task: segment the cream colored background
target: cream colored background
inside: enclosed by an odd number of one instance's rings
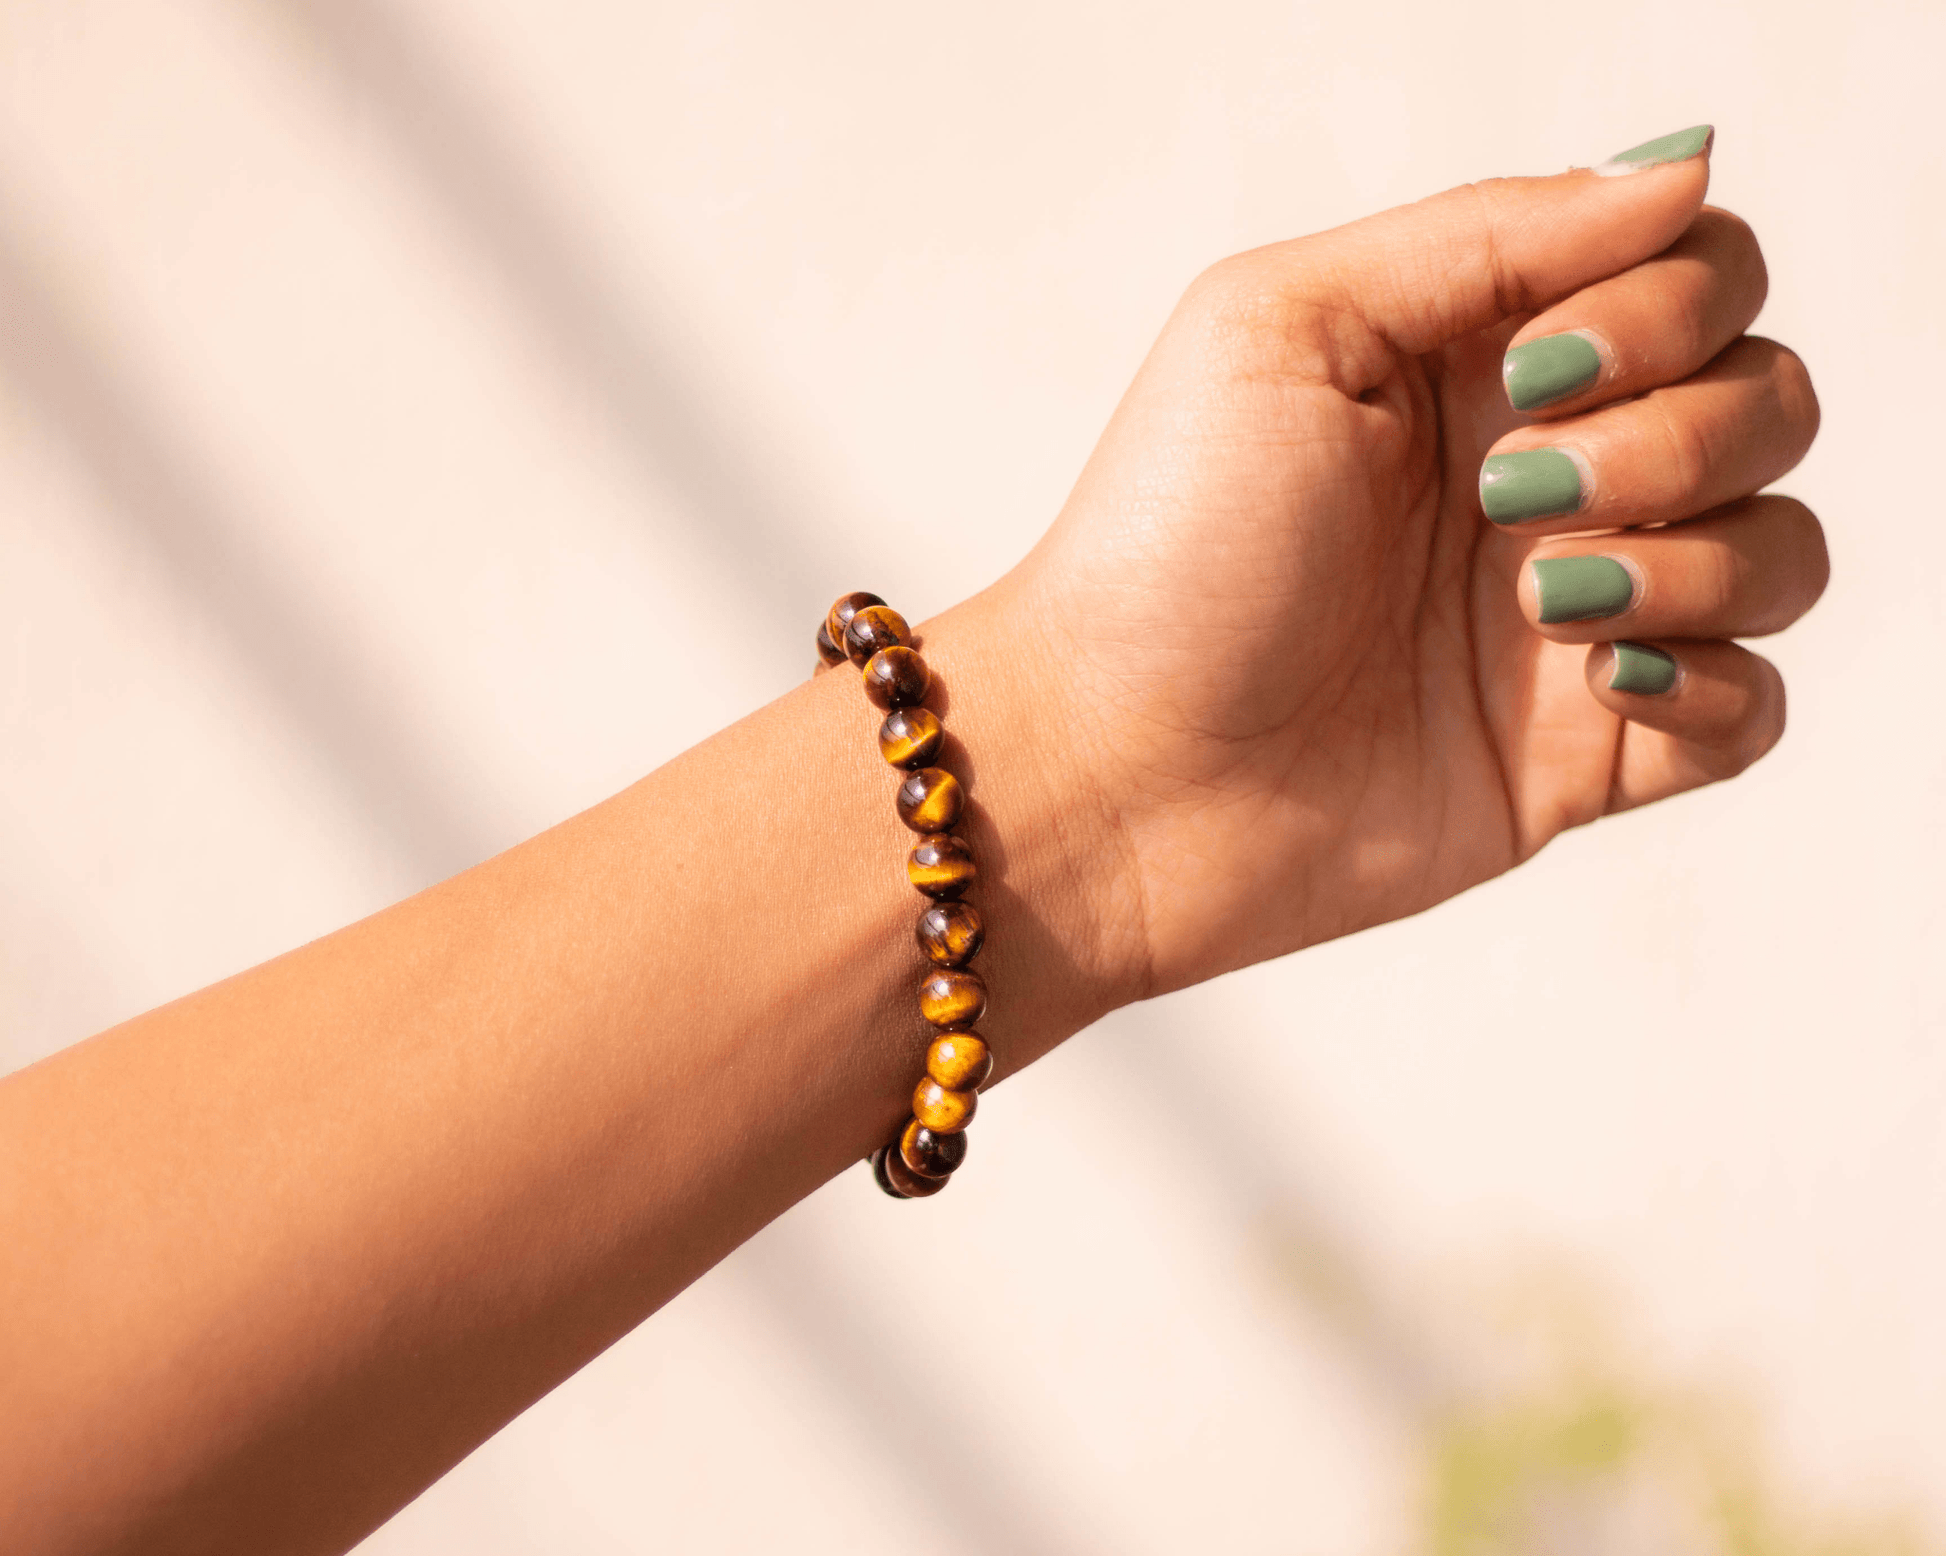
[[[887,1205],[859,1171],[828,1187],[477,1454],[364,1547],[372,1556],[683,1551],[1082,1553],[1720,1550],[1708,1465],[1734,1461],[1780,1552],[1858,1517],[1946,1541],[1946,993],[1942,993],[1940,376],[1941,127],[1938,4],[1342,5],[616,3],[612,0],[294,0],[287,4],[0,2],[1,1060],[16,1065],[374,909],[594,801],[800,678],[828,598],[864,585],[919,618],[1004,571],[1044,526],[1181,285],[1210,259],[1483,175],[1562,168],[1704,118],[1720,126],[1714,198],[1756,222],[1774,269],[1764,329],[1804,352],[1827,407],[1821,444],[1786,485],[1825,515],[1837,573],[1825,606],[1769,649],[1792,684],[1792,733],[1746,780],[1566,837],[1528,869],[1424,916],[1114,1017],[990,1100],[966,1181],[924,1208]],[[1469,1431],[1525,1443],[1517,1420],[1590,1393],[1632,1400],[1642,1449],[1519,1498],[1530,1522],[1467,1546],[1428,1488]],[[979,1343],[944,1356],[929,1311],[972,1310]]]

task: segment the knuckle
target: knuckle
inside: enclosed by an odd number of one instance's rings
[[[1690,559],[1687,594],[1716,627],[1742,637],[1764,636],[1787,629],[1819,600],[1829,580],[1829,558],[1822,525],[1807,506],[1793,498],[1769,495],[1743,499],[1721,511],[1717,525]]]
[[[1781,676],[1768,661],[1753,655],[1752,660],[1757,673],[1750,694],[1751,706],[1742,726],[1737,747],[1742,760],[1742,768],[1746,769],[1774,749],[1782,739],[1787,724],[1787,701]]]
[[[1300,256],[1281,255],[1265,249],[1228,256],[1209,266],[1191,282],[1176,321],[1189,327],[1197,350],[1219,367],[1238,377],[1295,376],[1325,369],[1325,353],[1304,348],[1308,340],[1315,347],[1329,331],[1310,327],[1324,311],[1302,279],[1310,268]]]
[[[1786,420],[1801,440],[1802,448],[1807,448],[1815,437],[1821,422],[1821,409],[1808,367],[1796,352],[1776,342],[1770,342],[1775,352],[1771,365],[1772,381]]]
[[[1830,557],[1824,526],[1808,506],[1794,498],[1778,497],[1779,519],[1786,531],[1786,542],[1797,584],[1797,614],[1807,610],[1821,598],[1830,580]]]
[[[1722,708],[1713,733],[1697,742],[1698,761],[1714,782],[1738,776],[1768,754],[1780,742],[1786,727],[1786,702],[1782,680],[1774,666],[1757,655],[1747,655],[1752,674]]]
[[[1706,208],[1704,215],[1709,218],[1712,247],[1719,258],[1719,267],[1730,285],[1743,298],[1752,318],[1767,297],[1769,281],[1767,265],[1755,230],[1747,221],[1734,213],[1720,208]]]

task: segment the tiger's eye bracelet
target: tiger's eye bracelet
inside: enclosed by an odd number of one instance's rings
[[[964,810],[964,790],[952,774],[934,765],[944,740],[944,726],[922,703],[930,685],[930,672],[910,643],[908,623],[874,594],[856,591],[836,601],[817,631],[818,672],[849,662],[859,668],[868,700],[886,712],[877,740],[886,762],[907,774],[894,796],[900,821],[920,835],[907,860],[908,879],[927,902],[916,923],[916,938],[930,964],[917,989],[920,1011],[932,1029],[924,1073],[913,1094],[911,1115],[896,1137],[870,1156],[875,1179],[886,1194],[904,1200],[939,1193],[966,1157],[966,1126],[993,1065],[987,1042],[973,1027],[987,1007],[985,982],[968,965],[982,947],[984,931],[979,913],[961,898],[978,873],[971,851],[951,830]]]

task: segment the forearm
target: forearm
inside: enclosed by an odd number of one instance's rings
[[[383,914],[81,1045],[0,1085],[5,1308],[0,1506],[22,1521],[9,1549],[168,1548],[171,1535],[266,1551],[340,1549],[796,1200],[885,1140],[904,1114],[923,1048],[903,829],[856,676],[840,671],[798,689],[591,812]],[[994,1013],[985,1024],[1002,1073],[1028,1061],[1121,998],[1126,935],[1099,908],[1118,860],[1038,721],[1031,671],[1008,648],[1020,640],[989,600],[932,623],[924,641],[975,806],[962,828],[979,857]]]

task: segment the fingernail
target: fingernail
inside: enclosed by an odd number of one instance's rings
[[[1480,479],[1480,500],[1487,517],[1497,524],[1505,525],[1576,512],[1582,501],[1581,473],[1573,460],[1556,448],[1541,449],[1487,457],[1483,464]]]
[[[1677,681],[1677,663],[1671,655],[1647,645],[1626,641],[1613,643],[1614,659],[1608,685],[1613,690],[1651,696],[1667,693]]]
[[[1689,160],[1708,151],[1713,143],[1714,127],[1706,124],[1696,126],[1654,139],[1615,155],[1593,170],[1603,176],[1625,175],[1656,166]]]
[[[1532,563],[1540,622],[1549,624],[1608,618],[1624,612],[1633,601],[1634,579],[1622,564],[1609,556],[1593,555],[1541,560]]]
[[[1527,412],[1573,395],[1591,385],[1601,373],[1602,360],[1595,346],[1581,334],[1566,333],[1539,338],[1507,351],[1503,363],[1503,378],[1508,398],[1515,409]]]

